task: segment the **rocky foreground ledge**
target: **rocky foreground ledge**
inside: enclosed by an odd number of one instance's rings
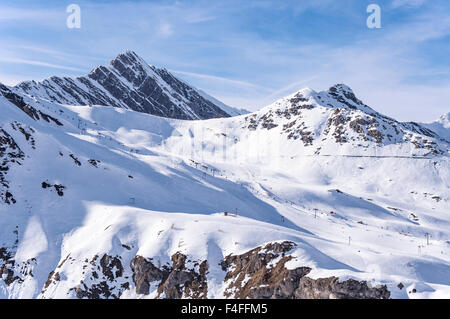
[[[259,247],[240,255],[228,255],[221,263],[222,269],[227,272],[224,280],[226,287],[224,295],[228,298],[247,299],[260,299],[264,298],[283,299],[340,299],[349,298],[372,299],[386,299],[390,297],[390,293],[385,286],[374,288],[369,287],[366,281],[360,282],[352,279],[340,282],[338,277],[323,278],[315,280],[306,276],[312,269],[308,267],[300,267],[290,270],[284,265],[293,258],[288,252],[296,245],[292,242],[285,242],[279,243],[270,243],[263,247]],[[149,283],[156,281],[161,281],[158,287],[158,293],[170,298],[190,297],[195,298],[206,298],[207,292],[207,274],[208,264],[206,260],[200,263],[197,271],[185,267],[186,256],[179,253],[172,256],[173,266],[159,269],[150,261],[140,256],[133,259],[131,266],[134,272],[133,279],[136,285],[136,291],[143,294],[148,293]]]
[[[387,299],[391,296],[386,286],[370,287],[365,281],[349,280],[341,281],[336,277],[313,279],[306,276],[313,270],[308,267],[287,268],[286,263],[294,258],[290,253],[297,244],[285,241],[266,244],[239,255],[230,255],[224,258],[220,264],[226,274],[224,280],[224,294],[225,298],[250,299],[345,299],[349,298],[366,299]],[[101,257],[97,255],[90,260],[86,259],[83,267],[86,280],[82,280],[79,284],[69,290],[68,294],[80,298],[96,299],[103,298],[119,298],[126,290],[135,289],[136,294],[145,296],[151,293],[158,298],[169,298],[174,299],[183,298],[206,299],[208,295],[208,261],[192,261],[185,255],[178,252],[171,257],[172,264],[161,265],[150,258],[135,256],[128,267],[123,266],[121,256],[110,256],[105,254]],[[18,265],[2,250],[0,269],[0,285],[2,280],[6,285],[21,284],[31,272],[24,272],[24,265]],[[66,263],[73,263],[72,257],[67,256],[55,270],[50,273],[39,297],[45,298],[47,292],[57,287],[61,279],[60,272]],[[37,262],[33,260],[28,264]]]
[[[340,282],[338,277],[321,278],[315,280],[306,276],[312,269],[308,267],[299,267],[291,270],[286,268],[285,264],[294,258],[287,253],[294,247],[295,243],[286,241],[281,243],[270,243],[263,247],[259,247],[240,255],[231,255],[226,257],[222,264],[223,269],[228,272],[224,280],[229,284],[225,293],[226,297],[258,299],[262,298],[285,299],[345,299],[349,298],[370,299],[387,299],[391,296],[386,286],[371,289],[365,281],[360,282],[352,279]]]

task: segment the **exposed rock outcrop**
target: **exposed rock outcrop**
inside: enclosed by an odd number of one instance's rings
[[[13,258],[13,251],[5,247],[0,247],[0,283],[3,279],[3,281],[8,287],[15,282],[23,283],[28,276],[33,277],[33,269],[36,265],[38,261],[34,258],[31,258],[23,262],[17,262]],[[12,248],[15,249],[15,247]]]
[[[10,102],[16,106],[26,114],[30,117],[35,120],[40,120],[41,118],[47,122],[52,122],[60,127],[64,125],[57,119],[41,111],[36,109],[27,103],[25,101],[22,96],[14,92],[10,89],[4,85],[0,83],[0,95],[2,95]]]
[[[352,279],[341,281],[336,277],[313,279],[306,276],[311,272],[311,267],[298,267],[290,270],[285,264],[295,258],[292,254],[296,244],[288,241],[269,243],[239,255],[230,255],[224,258],[220,264],[226,275],[224,279],[224,294],[225,298],[243,299],[387,299],[391,295],[386,286],[372,287],[366,282]],[[207,261],[192,261],[184,254],[177,252],[171,256],[171,264],[167,263],[162,266],[159,260],[155,263],[154,258],[147,258],[137,255],[130,261],[130,268],[123,266],[121,256],[111,256],[105,253],[101,258],[97,255],[82,262],[83,278],[77,286],[69,289],[68,294],[72,292],[76,298],[101,299],[120,298],[123,292],[134,286],[137,295],[150,295],[155,298],[178,299],[184,298],[191,299],[206,299],[208,294],[208,270],[209,266]],[[68,255],[50,274],[41,294],[45,298],[47,290],[54,289],[59,284],[64,264],[80,263]],[[22,280],[22,276],[18,276],[8,265],[3,265],[0,272],[8,284]]]
[[[79,285],[71,289],[75,291],[76,297],[80,299],[115,299],[119,298],[123,291],[129,288],[127,281],[128,278],[123,278],[124,272],[120,256],[111,256],[105,253],[101,258],[97,255],[89,261],[85,260],[83,268],[84,268],[87,275],[86,280],[82,280]],[[57,280],[58,278],[53,279]]]
[[[9,170],[11,164],[17,164],[21,165],[21,161],[25,158],[25,155],[11,135],[7,131],[0,127],[0,202],[7,204],[13,204],[17,202],[13,195],[9,190],[10,185],[10,181],[8,181],[6,176]]]
[[[119,299],[123,292],[129,289],[131,278],[125,274],[125,270],[122,264],[122,256],[103,254],[102,257],[96,255],[90,259],[86,259],[82,261],[77,260],[69,255],[64,258],[54,271],[50,272],[47,280],[41,292],[41,298],[47,298],[48,295],[51,295],[51,291],[57,289],[62,277],[62,273],[66,271],[67,267],[81,267],[83,276],[78,285],[68,289],[67,294],[80,299]]]
[[[138,294],[149,294],[151,283],[155,282],[158,284],[157,291],[158,298],[162,297],[172,299],[186,298],[203,299],[207,297],[207,277],[208,263],[205,261],[194,263],[193,268],[187,268],[186,264],[187,257],[181,253],[177,253],[172,256],[172,266],[165,265],[158,267],[153,264],[151,259],[147,259],[141,256],[136,256],[131,262],[131,267],[133,271],[133,280]]]
[[[350,279],[342,282],[336,277],[313,279],[305,276],[312,270],[308,267],[298,267],[294,269],[289,269],[284,265],[293,258],[288,252],[296,245],[292,242],[286,242],[278,243],[270,243],[263,247],[259,247],[240,255],[228,255],[221,264],[224,271],[228,271],[225,280],[227,287],[224,295],[229,298],[250,299],[270,298],[279,299],[343,299],[347,298],[370,299],[389,299],[390,294],[386,286],[375,288],[370,287],[365,281],[360,282],[356,280]]]

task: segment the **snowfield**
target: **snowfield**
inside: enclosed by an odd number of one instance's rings
[[[108,106],[63,105],[21,93],[25,103],[40,114],[39,120],[28,115],[4,96],[0,96],[0,126],[15,142],[24,155],[20,158],[10,157],[13,147],[2,137],[4,176],[0,209],[0,275],[0,298],[78,298],[77,290],[87,291],[95,287],[102,291],[99,263],[109,263],[112,274],[103,297],[138,298],[165,297],[157,294],[158,282],[150,282],[148,294],[137,294],[130,264],[135,256],[150,258],[158,267],[171,264],[171,256],[179,252],[189,257],[188,268],[198,269],[200,261],[208,261],[207,298],[223,298],[227,289],[226,272],[219,264],[225,256],[240,254],[270,242],[291,241],[296,244],[286,268],[311,267],[308,277],[313,279],[337,276],[340,282],[350,278],[367,281],[371,286],[387,285],[391,298],[450,298],[450,176],[449,143],[440,135],[415,123],[401,123],[377,113],[357,100],[348,87],[338,85],[326,92],[302,90],[254,113],[225,118],[193,121],[170,119]]]

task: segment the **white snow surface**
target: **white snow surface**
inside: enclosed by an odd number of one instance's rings
[[[437,133],[448,141],[450,141],[450,112],[448,112],[440,117],[439,119],[431,123],[423,123],[424,126],[432,130]]]
[[[224,256],[241,253],[271,241],[290,240],[297,244],[289,267],[308,266],[313,269],[309,276],[315,278],[334,276],[368,281],[374,284],[386,284],[393,298],[450,298],[450,179],[449,144],[438,137],[427,137],[413,131],[395,135],[391,126],[385,129],[393,134],[391,142],[358,141],[356,132],[348,131],[349,140],[356,139],[354,143],[339,144],[332,138],[326,139],[326,122],[336,109],[347,110],[350,117],[367,117],[376,112],[365,106],[352,109],[330,100],[328,94],[307,89],[299,92],[314,106],[289,119],[276,113],[290,108],[289,96],[257,112],[234,117],[199,121],[186,121],[163,118],[119,108],[103,106],[68,106],[25,97],[27,103],[62,122],[63,126],[32,119],[0,95],[0,126],[13,137],[26,156],[21,165],[11,164],[6,179],[17,204],[0,204],[0,247],[12,247],[16,263],[26,262],[33,275],[23,275],[24,280],[8,286],[0,280],[0,298],[74,298],[73,288],[82,280],[89,281],[83,270],[83,261],[104,254],[121,257],[126,273],[131,278],[130,261],[136,254],[169,264],[171,255],[178,251],[188,255],[193,260],[207,260],[210,265],[208,280],[208,298],[223,298],[225,272],[217,265]],[[294,119],[301,121],[314,133],[313,144],[307,146],[299,139],[288,139],[282,128]],[[248,129],[250,117],[259,119],[270,113],[276,127]],[[35,150],[25,137],[10,125],[15,121],[34,129]],[[428,149],[416,148],[411,142],[414,138],[429,139],[443,152],[431,155]],[[43,291],[48,274],[58,268],[60,282]],[[154,286],[148,296],[137,295],[133,286],[121,298],[155,298]],[[42,182],[65,185],[64,196],[58,196],[53,188],[41,188]],[[97,167],[89,163],[90,158],[99,161]],[[80,160],[81,166],[76,165],[70,154]],[[14,245],[16,228],[19,244]],[[406,287],[401,290],[396,286],[401,282]],[[225,211],[238,213],[224,216]],[[58,267],[70,255],[69,261]]]
[[[251,113],[245,109],[240,109],[229,106],[213,97],[202,90],[198,89],[196,89],[199,94],[204,98],[208,100],[218,106],[228,114],[231,116],[234,116],[246,114]]]

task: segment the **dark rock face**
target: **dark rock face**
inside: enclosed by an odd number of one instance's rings
[[[193,269],[186,269],[186,256],[180,253],[177,253],[172,256],[172,266],[165,265],[161,267],[157,267],[149,260],[141,256],[136,256],[131,262],[131,266],[133,273],[133,280],[138,294],[149,294],[150,286],[151,282],[159,282],[157,290],[158,296],[170,299],[190,298],[197,299],[203,299],[207,297],[207,276],[208,265],[206,261],[199,263],[195,263]]]
[[[18,264],[13,258],[14,251],[17,249],[18,240],[16,239],[14,246],[9,248],[5,247],[0,247],[0,282],[3,280],[7,287],[16,282],[20,284],[24,282],[25,278],[29,276],[33,277],[33,269],[37,262],[35,258],[32,258]],[[13,233],[17,236],[18,235],[17,228]]]
[[[34,81],[24,82],[15,87],[15,89],[33,96],[49,99],[58,103],[77,105],[89,105],[94,104],[125,108],[145,113],[166,117],[189,120],[200,119],[206,119],[218,117],[229,117],[229,115],[218,106],[204,97],[196,90],[174,76],[166,70],[150,66],[132,51],[127,51],[111,61],[108,67],[100,66],[91,71],[89,75],[74,79],[66,77],[62,78],[53,77],[38,83]]]
[[[37,110],[30,106],[25,102],[21,96],[13,92],[7,87],[0,83],[0,94],[4,96],[7,100],[16,106],[29,116],[35,120],[39,120],[39,116]]]
[[[15,281],[22,282],[21,278],[15,274],[14,268],[15,264],[14,260],[7,260],[0,268],[0,278],[3,278],[4,282],[8,286],[15,282]]]
[[[25,102],[22,96],[12,91],[7,87],[0,83],[0,94],[4,96],[7,100],[16,106],[26,114],[30,117],[35,120],[40,120],[41,118],[47,122],[52,122],[59,126],[63,126],[63,124],[55,118],[47,114],[37,110],[33,107]]]
[[[23,281],[16,271],[17,266],[18,266],[13,257],[18,246],[18,228],[16,225],[16,229],[13,232],[15,239],[13,242],[13,244],[8,247],[0,247],[0,282],[3,280],[7,287],[16,281],[21,282]],[[26,262],[25,265],[18,265],[22,266],[20,270],[23,274],[27,274],[28,268]]]
[[[72,292],[76,298],[83,299],[118,299],[124,291],[129,289],[129,277],[125,275],[125,271],[122,262],[122,256],[112,256],[105,253],[101,258],[98,254],[91,258],[81,261],[83,278],[77,286],[70,288],[67,294]],[[47,291],[56,287],[61,279],[61,274],[64,270],[63,266],[77,262],[77,260],[72,258],[69,253],[64,259],[56,268],[55,270],[50,273],[41,293],[44,298]]]
[[[309,273],[310,268],[304,267],[298,268],[293,271],[287,270],[283,265],[293,258],[285,254],[293,248],[294,244],[290,242],[285,242],[281,243],[268,244],[264,248],[260,247],[254,249],[241,255],[229,255],[222,261],[221,265],[223,270],[228,272],[225,277],[225,281],[228,285],[225,291],[226,298],[233,298],[244,299],[249,298],[253,299],[262,298],[281,298],[285,295],[291,295],[295,289],[294,282],[298,282],[299,279]],[[273,267],[268,266],[269,262],[281,256],[281,260]]]
[[[99,262],[97,254],[91,261],[85,261],[85,264],[88,264],[92,266],[90,274],[91,279],[89,284],[82,280],[79,285],[71,289],[75,291],[76,297],[80,299],[118,299],[125,289],[128,289],[128,285],[121,284],[118,282],[122,279],[124,270],[119,256],[112,256],[104,254]],[[53,281],[59,281],[59,275],[57,272],[53,277]]]
[[[338,277],[323,278],[315,280],[305,276],[312,270],[308,267],[300,267],[290,270],[285,267],[286,262],[294,258],[287,253],[296,245],[291,242],[269,243],[264,247],[259,247],[240,255],[231,255],[226,257],[222,263],[223,270],[228,271],[224,281],[229,285],[224,293],[226,297],[243,299],[247,298],[254,299],[266,298],[283,299],[343,299],[347,298],[370,299],[388,299],[390,294],[386,287],[374,288],[369,287],[365,281],[361,282],[351,279],[340,283]]]
[[[4,283],[8,286],[14,283],[14,282],[23,283],[26,277],[29,276],[33,277],[33,269],[36,265],[37,262],[35,258],[32,258],[20,263],[18,263],[12,259],[7,260],[4,264],[0,266],[0,281],[3,277]]]
[[[53,185],[46,182],[42,182],[41,185],[42,188],[44,189],[53,187],[58,195],[62,197],[64,194],[63,190],[67,187],[64,186],[59,184],[55,184]]]
[[[335,277],[325,278],[320,278],[316,280],[306,277],[300,279],[299,287],[295,291],[295,298],[302,299],[387,299],[390,297],[390,293],[385,286],[374,288],[369,287],[366,281],[361,282],[351,279],[339,283],[339,278]]]
[[[32,127],[25,125],[16,121],[10,123],[12,129],[18,131],[23,134],[24,137],[27,142],[31,145],[32,149],[36,149],[36,141],[33,135],[35,131]]]
[[[7,131],[0,127],[0,202],[7,204],[12,204],[17,203],[13,195],[9,190],[9,186],[10,182],[6,179],[11,164],[16,164],[21,165],[21,161],[25,158],[25,154],[20,148],[12,137]]]
[[[362,106],[368,108],[368,106],[367,106],[355,96],[352,90],[345,85],[343,84],[337,84],[328,89],[328,94],[337,101],[347,106],[348,108],[356,110],[357,108]]]
[[[0,247],[0,261],[4,261],[2,262],[9,260],[12,256],[11,252],[5,247]]]
[[[79,166],[81,166],[81,163],[78,159],[74,154],[69,154],[69,157],[71,157],[76,165]]]

